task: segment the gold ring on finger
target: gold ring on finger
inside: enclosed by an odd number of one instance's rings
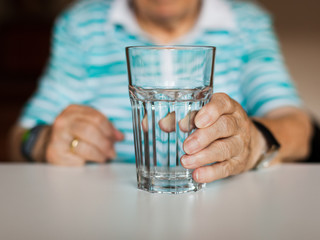
[[[75,150],[79,144],[79,140],[76,138],[75,138],[71,141],[70,146],[71,153],[72,151],[74,154]]]

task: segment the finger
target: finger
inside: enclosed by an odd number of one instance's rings
[[[168,133],[173,132],[175,131],[176,127],[176,118],[174,110],[173,112],[171,112],[165,117],[160,120],[159,123],[158,123],[161,130]]]
[[[84,141],[92,145],[96,148],[106,157],[110,156],[110,152],[111,144],[113,144],[112,140],[108,139],[96,126],[89,122],[83,121],[79,121],[71,125],[70,134],[75,137],[79,139],[80,141]]]
[[[147,114],[145,114],[141,124],[142,126],[143,132],[147,132],[148,130],[148,121]]]
[[[119,129],[114,128],[114,133],[115,139],[116,141],[120,141],[124,140],[125,137],[123,133],[118,130]]]
[[[221,162],[232,158],[233,157],[238,155],[241,151],[241,145],[238,140],[238,139],[234,137],[218,140],[209,145],[208,147],[197,153],[192,155],[184,155],[181,159],[181,163],[183,167],[189,169],[193,169],[198,168],[205,165],[217,162]]]
[[[63,157],[61,157],[55,161],[51,162],[51,164],[58,166],[76,167],[84,166],[85,164],[85,160],[80,157],[70,153],[67,153],[66,155],[65,153]]]
[[[90,122],[96,126],[105,136],[110,138],[114,138],[114,133],[113,131],[114,127],[112,124],[102,113],[91,107],[80,105],[71,105],[64,111],[74,119],[82,120],[83,119]]]
[[[112,124],[104,115],[100,113],[94,116],[88,118],[95,126],[99,128],[102,133],[107,137],[111,139],[113,139],[115,138],[114,134],[114,130],[115,128]]]
[[[194,170],[192,175],[194,180],[199,183],[207,183],[221,179],[229,176],[234,175],[234,171],[235,167],[233,162],[229,160],[228,160],[208,166],[201,167]]]
[[[106,157],[96,148],[90,144],[84,141],[79,141],[78,145],[71,152],[80,157],[86,161],[93,161],[95,162],[102,163],[106,161]]]
[[[227,94],[223,93],[217,93],[212,95],[212,97],[209,103],[204,106],[198,113],[195,118],[195,125],[199,128],[203,128],[207,127],[211,125],[218,120],[221,115],[226,114],[230,114],[234,112],[236,108],[236,106],[235,101],[230,98]]]
[[[60,166],[83,166],[85,163],[84,159],[80,157],[65,150],[60,142],[58,143],[53,143],[49,145],[48,145],[46,153],[46,159],[49,164]]]
[[[186,132],[190,132],[194,129],[196,128],[194,121],[196,115],[198,111],[193,111],[191,112],[181,120],[179,122],[179,127],[181,131]]]
[[[233,116],[229,114],[230,115],[223,115],[212,125],[206,128],[198,129],[194,132],[187,138],[183,144],[184,151],[188,154],[193,154],[200,151],[210,145],[214,141],[218,139],[223,138],[229,137],[236,134],[238,130],[237,121]]]

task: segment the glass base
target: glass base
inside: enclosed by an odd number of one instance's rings
[[[177,177],[173,177],[167,178],[163,176],[147,176],[139,175],[137,176],[138,182],[138,189],[146,191],[152,193],[158,193],[177,194],[191,192],[195,192],[205,187],[205,183],[198,183],[193,180],[192,177],[187,178]]]

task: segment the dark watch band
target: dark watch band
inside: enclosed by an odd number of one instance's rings
[[[22,137],[21,150],[22,155],[30,162],[34,162],[34,160],[32,156],[32,152],[35,144],[41,131],[46,125],[38,125],[26,131]]]
[[[269,165],[273,158],[275,158],[277,154],[280,147],[280,144],[268,128],[266,127],[261,123],[257,121],[253,120],[252,121],[253,123],[257,129],[261,132],[264,137],[266,141],[267,145],[268,148],[266,152],[262,154],[260,158],[257,162],[253,169],[263,168],[264,167],[269,166]]]
[[[253,120],[252,121],[258,130],[262,133],[265,138],[267,142],[268,148],[268,150],[272,148],[272,147],[276,147],[278,149],[280,148],[280,144],[276,139],[274,136],[267,127],[266,127],[261,123],[257,121]]]

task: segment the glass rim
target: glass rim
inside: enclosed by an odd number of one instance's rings
[[[180,50],[200,49],[210,49],[214,51],[216,50],[216,48],[215,46],[197,45],[138,45],[136,46],[128,46],[125,48],[126,50],[127,51],[131,49],[146,49],[161,50],[165,49]]]

